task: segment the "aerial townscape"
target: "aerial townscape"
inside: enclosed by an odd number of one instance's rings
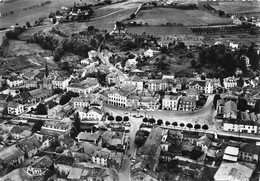
[[[88,0],[0,0],[0,181],[193,181],[260,181],[260,4],[258,0]]]

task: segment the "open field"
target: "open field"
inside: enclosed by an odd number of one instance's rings
[[[220,10],[224,11],[228,13],[234,13],[251,12],[259,12],[260,10],[260,4],[257,2],[219,2],[219,4],[217,5],[212,5],[216,10]]]
[[[50,51],[42,49],[38,44],[29,44],[23,41],[9,40],[9,45],[7,50],[6,51],[6,56],[19,56],[30,55],[40,53],[50,53]]]
[[[61,6],[72,7],[74,2],[79,3],[95,4],[98,2],[94,0],[73,0],[75,1],[67,0],[51,0],[51,3],[44,6],[41,6],[30,9],[24,11],[23,8],[29,7],[35,5],[40,4],[48,0],[33,0],[35,1],[27,0],[11,0],[4,3],[0,3],[0,11],[3,15],[3,13],[8,13],[13,10],[13,14],[5,16],[6,17],[0,17],[0,27],[9,27],[17,22],[19,25],[23,25],[28,21],[32,23],[33,22],[41,17],[45,17],[49,15],[51,11],[52,12],[57,12],[55,11],[60,10]]]
[[[58,26],[61,31],[67,33],[75,32],[79,32],[86,29],[89,26],[94,26],[99,29],[103,30],[112,31],[114,27],[115,22],[123,20],[129,17],[129,15],[133,12],[135,8],[133,9],[126,9],[123,11],[118,12],[114,14],[108,15],[110,16],[105,16],[101,18],[95,19],[88,22],[76,23],[76,22],[60,24]]]
[[[137,34],[141,34],[145,32],[146,34],[157,35],[164,35],[181,34],[192,34],[192,32],[187,28],[183,26],[179,26],[175,27],[174,26],[170,27],[166,26],[138,26],[134,27],[127,27],[127,31],[130,33]]]
[[[179,23],[183,24],[187,26],[191,25],[204,25],[218,23],[227,23],[231,22],[231,20],[214,15],[206,11],[200,10],[199,9],[195,10],[183,10],[171,8],[154,8],[152,9],[146,10],[142,10],[137,13],[137,17],[133,20],[137,22],[137,23],[142,22],[143,24],[147,23],[150,25],[157,25],[169,23]]]

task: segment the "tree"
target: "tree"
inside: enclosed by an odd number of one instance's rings
[[[26,22],[27,29],[28,28],[32,27],[31,26],[30,22]]]
[[[165,123],[166,126],[169,126],[170,124],[169,120],[168,122],[167,120]]]
[[[143,117],[143,122],[145,123],[150,122],[147,120],[149,119],[145,117],[144,119]]]
[[[71,97],[66,94],[67,95],[62,95],[62,96],[59,102],[60,105],[64,105],[70,101],[71,99]]]
[[[173,122],[172,124],[174,127],[178,126],[178,123],[177,122]]]
[[[110,121],[113,121],[114,119],[115,118],[111,115],[109,115],[107,119]]]
[[[248,106],[247,103],[246,99],[242,98],[239,97],[237,105],[237,109],[241,111],[246,111]]]
[[[213,103],[213,105],[216,110],[217,101],[222,98],[219,96],[221,95],[217,94],[214,96]]]
[[[190,130],[193,126],[191,123],[187,123],[186,128],[187,126]]]
[[[56,94],[62,94],[63,92],[63,90],[59,88],[55,88],[54,90],[53,88],[53,93]]]
[[[134,19],[136,16],[134,13],[130,15],[130,19]]]
[[[194,68],[196,67],[197,61],[193,59],[193,60],[190,61],[191,67]]]
[[[32,132],[34,133],[41,130],[42,125],[43,127],[44,121],[42,120],[37,120],[34,124],[32,128]]]
[[[207,128],[209,128],[207,124],[204,124],[202,127],[202,129],[205,131],[209,129]]]
[[[47,115],[47,110],[45,105],[41,103],[39,103],[36,108],[36,114],[39,115]]]
[[[123,120],[124,122],[128,122],[129,121],[129,117],[128,116],[124,116]]]
[[[157,125],[162,125],[163,124],[163,120],[162,119],[158,119],[157,121]]]
[[[77,111],[74,115],[74,125],[78,133],[80,132],[80,126],[81,122],[79,117],[79,113]]]
[[[139,147],[143,146],[145,142],[145,138],[141,136],[137,136],[135,139],[134,143]]]
[[[150,124],[153,124],[157,121],[153,118],[150,118],[149,120]]]
[[[186,125],[184,123],[180,123],[180,127],[184,127]]]
[[[201,128],[201,125],[199,124],[195,124],[194,128],[196,129],[194,130],[197,130]]]
[[[122,121],[122,117],[120,116],[116,116],[116,120],[117,122],[121,122]]]

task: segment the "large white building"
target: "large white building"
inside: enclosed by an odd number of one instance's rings
[[[234,119],[226,119],[228,120],[223,120],[223,130],[226,131],[239,132],[243,133],[256,134],[258,133],[258,126],[256,122],[252,121],[245,121]]]
[[[91,93],[99,87],[99,83],[98,83],[97,79],[93,78],[88,78],[85,80],[81,81],[81,82],[76,84],[70,85],[67,87],[67,91],[77,92],[77,93],[86,95],[87,94]]]
[[[133,88],[127,87],[129,88],[118,88],[111,90],[108,94],[108,104],[112,104],[116,106],[125,107],[129,106],[128,105],[128,101],[127,100],[128,94],[129,96],[131,92],[132,93],[135,89],[135,86],[134,88],[132,87]]]
[[[181,96],[182,95],[165,95],[163,99],[162,100],[162,109],[165,110],[177,110],[178,108],[178,102]]]
[[[15,87],[20,86],[24,84],[24,80],[22,78],[16,77],[10,77],[12,78],[8,78],[6,81],[7,85],[10,87]]]
[[[71,78],[65,77],[57,77],[53,80],[52,81],[53,88],[58,88],[64,90],[68,87],[70,79]]]
[[[24,113],[24,106],[21,104],[14,102],[9,102],[7,106],[7,108],[8,114],[15,115],[19,115],[23,113]]]
[[[237,81],[235,77],[234,76],[232,77],[228,77],[223,79],[224,88],[227,89],[229,89],[237,86]]]

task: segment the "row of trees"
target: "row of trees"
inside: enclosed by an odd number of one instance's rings
[[[124,116],[123,118],[120,116],[116,116],[115,118],[111,115],[109,115],[107,119],[110,121],[112,121],[116,120],[118,122],[123,122],[121,121],[128,122],[129,121],[129,117],[128,116]]]
[[[185,127],[185,126],[189,128],[189,129],[193,128],[197,130],[202,128],[204,130],[208,130],[208,128],[209,128],[207,124],[205,124],[202,126],[199,124],[195,124],[193,127],[193,124],[189,123],[186,124],[186,125],[183,123],[178,124],[178,122],[173,122],[172,124],[168,121],[165,121],[165,124],[166,126],[173,125],[175,127],[179,125],[181,127]],[[154,124],[161,125],[163,124],[163,120],[162,119],[158,119],[157,122],[156,121],[154,118],[143,118],[143,122],[145,123],[149,123],[153,125]]]

